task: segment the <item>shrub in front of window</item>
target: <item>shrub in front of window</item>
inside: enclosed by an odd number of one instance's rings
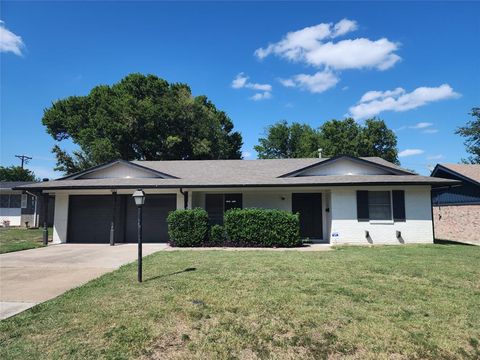
[[[213,225],[210,230],[210,236],[208,245],[211,246],[224,246],[226,241],[226,235],[224,227],[219,225]]]
[[[224,218],[224,226],[227,236],[229,245],[239,247],[291,247],[300,246],[301,242],[299,234],[299,218],[297,214],[279,210],[249,208],[247,209],[233,209],[226,212]]]
[[[179,247],[194,247],[203,246],[207,240],[209,227],[208,220],[208,215],[206,211],[197,207],[196,209],[178,210],[170,212],[167,218],[168,230],[171,245]]]

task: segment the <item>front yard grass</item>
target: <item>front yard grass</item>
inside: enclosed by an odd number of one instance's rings
[[[12,318],[0,322],[0,359],[125,359],[129,358],[162,359],[325,359],[480,359],[480,248],[460,245],[418,245],[420,246],[348,247],[328,252],[218,251],[177,251],[155,253],[144,260],[144,284],[136,283],[136,263],[131,264]]]
[[[10,252],[17,251],[42,247],[43,245],[42,238],[43,240],[43,229],[10,228],[0,228],[0,254]],[[52,228],[49,228],[49,239],[51,239],[52,233]]]

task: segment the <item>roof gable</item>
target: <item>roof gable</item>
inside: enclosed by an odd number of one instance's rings
[[[480,185],[480,164],[437,164],[431,174],[431,176],[453,178],[469,182],[476,185]],[[449,174],[446,176],[442,174]]]
[[[412,173],[387,162],[384,164],[380,163],[379,158],[374,161],[348,156],[340,156],[324,160],[324,159],[308,166],[280,176],[281,177],[315,176],[367,175],[412,175]]]
[[[58,180],[102,179],[136,179],[149,178],[172,179],[178,178],[177,177],[149,168],[138,164],[123,160],[117,160],[94,167],[81,172],[70,175]]]

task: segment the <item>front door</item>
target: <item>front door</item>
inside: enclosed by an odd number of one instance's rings
[[[300,235],[302,238],[319,239],[323,239],[322,220],[322,193],[292,193],[292,213],[299,213],[300,217]]]

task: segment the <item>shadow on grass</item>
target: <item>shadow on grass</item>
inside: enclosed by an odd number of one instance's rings
[[[463,243],[463,242],[449,240],[435,239],[434,242],[434,244],[447,245],[451,245],[468,246],[475,246],[475,245],[467,243]]]
[[[197,269],[193,267],[191,268],[187,268],[183,270],[167,274],[160,275],[149,278],[144,281],[145,282],[152,281],[158,279],[167,277],[171,276],[188,272],[196,271]]]

